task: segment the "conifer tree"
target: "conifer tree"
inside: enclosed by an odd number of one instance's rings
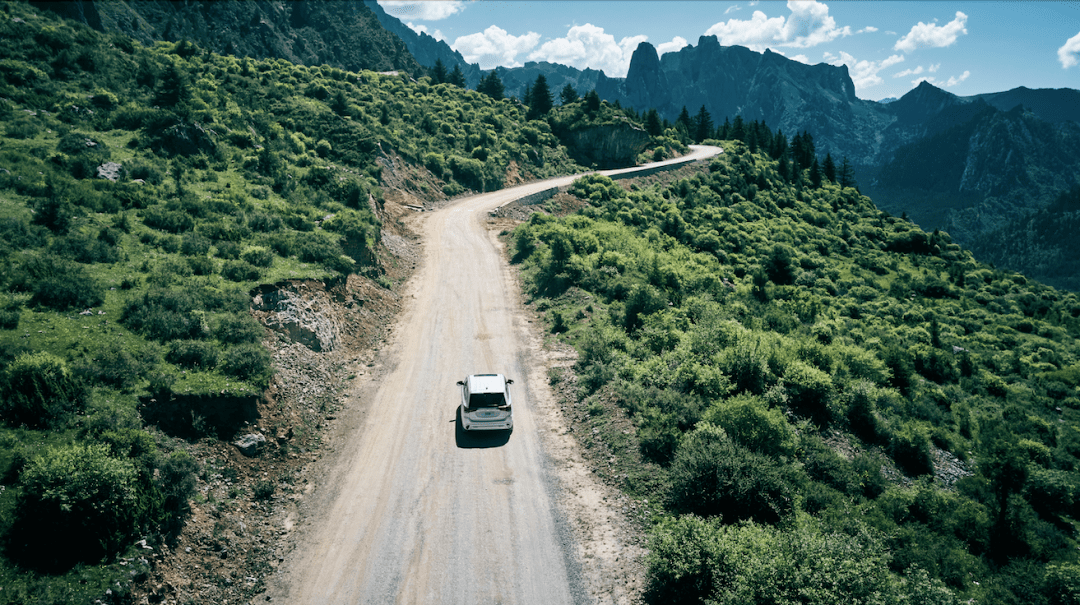
[[[451,72],[447,81],[451,84],[463,88],[465,87],[465,76],[461,69],[460,65],[456,64]]]
[[[831,156],[831,154],[827,153],[824,161],[823,168],[824,177],[830,181],[835,183],[837,179],[837,171],[835,163]]]
[[[579,99],[578,93],[570,83],[567,83],[560,93],[560,101],[562,105],[566,105],[575,102]]]
[[[709,113],[706,109],[703,104],[694,119],[694,140],[699,143],[712,136],[714,127],[713,122]]]
[[[809,178],[813,188],[820,188],[822,184],[822,172],[818,161],[816,157],[814,157],[810,166]]]
[[[432,69],[432,76],[436,84],[446,83],[448,80],[448,73],[444,64],[441,59],[437,59],[433,68]]]
[[[853,167],[851,165],[847,156],[844,155],[838,175],[839,183],[841,187],[853,187],[857,188],[857,184],[855,180]]]
[[[481,79],[477,87],[477,91],[490,97],[496,100],[502,100],[504,96],[505,87],[494,69],[488,75]]]
[[[658,113],[655,108],[651,108],[645,115],[644,125],[647,132],[652,136],[660,136],[663,132],[663,124],[662,124]]]
[[[540,73],[532,87],[529,100],[529,110],[527,113],[527,119],[531,120],[541,118],[547,115],[553,107],[552,95],[544,76]]]
[[[585,96],[585,102],[587,111],[593,113],[600,109],[601,101],[597,93],[594,89]]]

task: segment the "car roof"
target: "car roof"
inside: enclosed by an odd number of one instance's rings
[[[469,393],[490,393],[505,392],[506,389],[505,378],[502,374],[474,374],[467,377],[467,385]]]

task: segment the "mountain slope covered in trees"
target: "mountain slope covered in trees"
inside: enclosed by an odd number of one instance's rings
[[[106,33],[116,33],[137,40],[147,47],[158,41],[176,42],[186,40],[217,53],[256,58],[281,58],[297,64],[315,66],[324,65],[352,71],[402,71],[419,76],[424,70],[400,39],[381,25],[369,7],[360,1],[342,0],[321,0],[317,2],[249,2],[232,0],[212,1],[139,0],[82,0],[75,2],[31,2],[35,6],[81,22]]]
[[[792,170],[794,157],[752,153],[742,142],[724,141],[725,153],[699,173],[627,189],[602,176],[581,179],[570,192],[587,204],[582,211],[559,219],[536,214],[512,234],[513,262],[520,262],[531,302],[578,351],[574,382],[583,414],[582,444],[601,462],[602,475],[634,496],[649,520],[649,600],[659,602],[1071,603],[1080,595],[1076,524],[1080,490],[1080,298],[978,262],[943,232],[930,233],[877,209],[869,199],[804,167]]]

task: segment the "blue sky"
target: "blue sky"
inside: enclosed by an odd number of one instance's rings
[[[582,68],[602,69],[608,76],[624,76],[637,43],[647,40],[662,53],[697,44],[700,35],[717,35],[722,45],[743,45],[761,52],[767,48],[804,63],[847,64],[859,97],[872,100],[901,96],[925,79],[960,96],[1008,90],[1015,87],[1080,89],[1080,1],[996,2],[897,1],[881,2],[851,1],[729,2],[670,0],[537,1],[443,0],[428,2],[378,0],[383,9],[416,29],[443,40],[484,69],[519,66],[529,61],[550,61]]]

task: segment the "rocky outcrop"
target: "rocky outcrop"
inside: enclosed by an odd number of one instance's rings
[[[301,344],[314,352],[332,352],[338,345],[341,331],[332,314],[325,312],[331,303],[328,296],[305,296],[289,287],[265,286],[254,298],[252,304],[253,310],[264,313],[263,324],[292,342]]]
[[[583,126],[572,129],[560,138],[570,151],[575,160],[584,165],[602,169],[631,166],[635,165],[637,156],[644,151],[651,138],[644,130],[627,121]]]

